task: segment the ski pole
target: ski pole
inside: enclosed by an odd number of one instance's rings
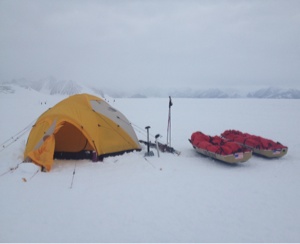
[[[171,146],[171,108],[173,104],[172,101],[171,96],[169,96],[169,109],[168,120],[167,135],[167,146]]]

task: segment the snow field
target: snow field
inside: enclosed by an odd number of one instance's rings
[[[300,168],[299,129],[298,125],[300,117],[299,100],[237,99],[174,99],[172,110],[172,146],[181,152],[180,156],[160,152],[159,159],[154,149],[155,156],[144,159],[145,145],[142,151],[108,158],[101,162],[56,160],[52,171],[48,173],[35,173],[39,168],[33,164],[21,164],[17,170],[0,177],[0,242],[7,242],[299,242],[300,212],[299,178]],[[276,140],[289,147],[288,154],[283,158],[270,160],[254,156],[245,164],[229,165],[196,154],[188,140],[193,132],[199,130],[211,135],[220,135],[225,129],[236,129]],[[60,101],[64,97],[43,95],[32,91],[22,90],[12,94],[0,95],[0,110],[3,117],[0,122],[1,143],[24,128],[49,107]],[[151,125],[150,134],[162,134],[161,142],[166,143],[168,107],[168,98],[128,99],[109,100],[111,105],[121,111],[134,125],[138,138],[146,140],[145,126]],[[23,137],[0,153],[0,174],[22,161],[22,155],[29,131]],[[75,173],[72,188],[70,188],[74,169]],[[47,99],[47,104],[40,103]]]

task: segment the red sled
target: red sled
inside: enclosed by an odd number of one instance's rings
[[[195,150],[199,153],[205,156],[224,162],[232,164],[245,162],[251,158],[252,154],[251,150],[242,146],[237,143],[227,140],[218,136],[209,136],[199,131],[192,134],[189,140]]]
[[[253,151],[253,153],[264,157],[271,158],[278,158],[283,156],[287,154],[288,148],[288,147],[283,145],[279,142],[274,142],[273,140],[267,139],[262,137],[241,132],[237,130],[226,130],[221,134],[223,138],[237,143]]]

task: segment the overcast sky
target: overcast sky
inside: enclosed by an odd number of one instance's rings
[[[285,86],[291,88],[300,88],[300,0],[262,0],[234,1],[168,0],[152,1],[142,0],[138,1],[122,0],[118,1],[60,0],[0,0],[0,81],[8,81],[14,78],[40,79],[50,76],[63,80],[72,80],[84,84],[95,84],[106,87],[128,89],[147,87],[186,88],[216,87],[259,86]]]

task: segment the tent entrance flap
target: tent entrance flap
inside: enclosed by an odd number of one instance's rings
[[[41,166],[46,168],[47,172],[48,171],[51,169],[53,162],[53,156],[55,145],[55,140],[53,135],[49,136],[44,136],[43,139],[44,142],[43,143],[39,148],[28,153],[28,157],[30,157],[32,161]]]
[[[90,151],[94,150],[94,148],[88,141],[88,140],[80,130],[72,124],[68,122],[64,122],[63,125],[55,135],[55,152],[68,152],[75,153],[83,151]]]

